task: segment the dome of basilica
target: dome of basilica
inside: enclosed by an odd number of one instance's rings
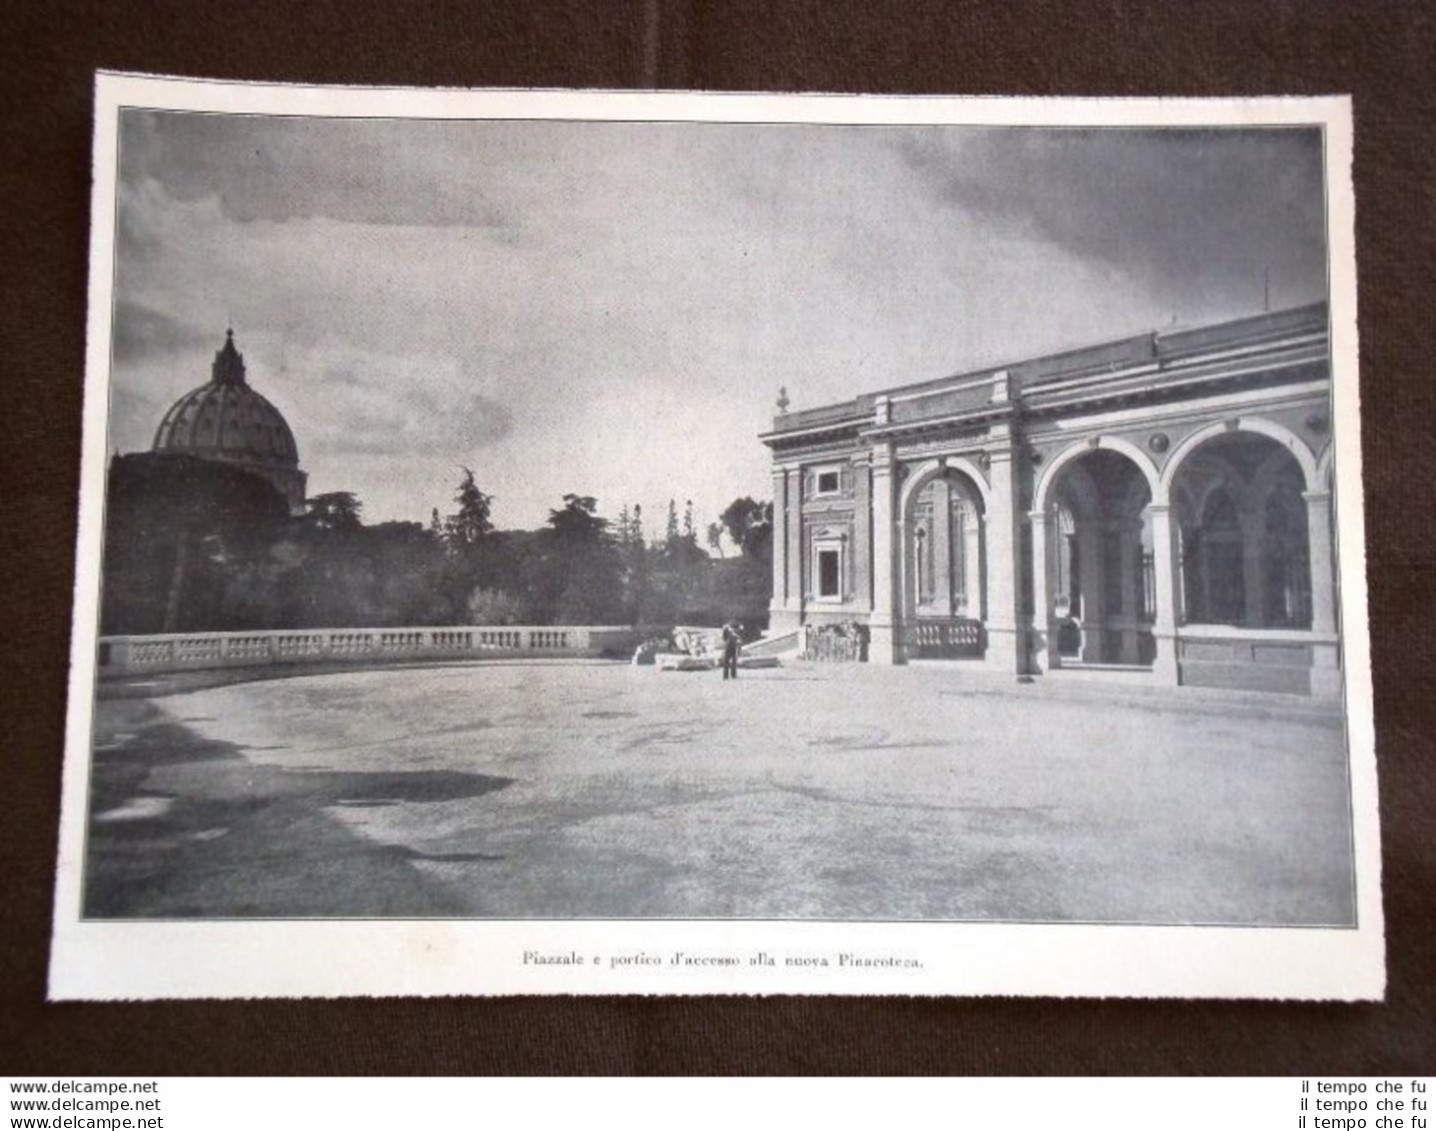
[[[267,399],[248,385],[243,358],[234,345],[232,329],[215,357],[210,381],[179,398],[161,418],[152,448],[157,453],[182,454],[235,465],[269,480],[285,497],[292,513],[303,511],[306,475],[300,470],[297,448],[292,431],[281,413]]]

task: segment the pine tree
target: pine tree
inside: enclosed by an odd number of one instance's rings
[[[455,497],[459,509],[457,513],[448,517],[444,527],[446,539],[453,549],[466,549],[478,546],[493,529],[490,516],[493,499],[478,488],[473,471],[464,466],[464,474]]]
[[[683,523],[683,536],[685,541],[694,545],[698,544],[694,520],[693,502],[690,498],[686,502]]]
[[[665,534],[665,544],[672,549],[680,539],[679,525],[675,500],[670,497]]]
[[[625,602],[627,613],[635,625],[642,623],[648,599],[649,575],[648,550],[643,525],[641,504],[635,503],[633,507],[630,533],[631,537],[627,550],[627,598]]]

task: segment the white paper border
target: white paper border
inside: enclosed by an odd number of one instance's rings
[[[247,84],[102,73],[97,75],[88,328],[75,608],[49,995],[52,1000],[297,996],[511,994],[821,994],[1133,996],[1380,1000],[1385,982],[1373,713],[1369,663],[1358,391],[1351,107],[1349,98],[1216,99],[957,98],[538,91],[465,91]],[[342,921],[82,922],[80,881],[90,767],[111,331],[118,113],[120,106],[231,113],[408,118],[496,118],[1026,126],[1322,126],[1325,130],[1333,409],[1344,676],[1359,928],[1354,929],[1225,927],[711,921]],[[668,956],[761,953],[772,955],[890,955],[917,959],[918,969],[670,966]],[[593,957],[646,952],[665,964],[616,970],[523,964],[528,950]]]

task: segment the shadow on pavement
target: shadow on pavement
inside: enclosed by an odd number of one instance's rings
[[[422,917],[454,913],[451,898],[413,865],[418,861],[491,862],[504,857],[480,852],[430,853],[369,840],[336,818],[334,810],[470,800],[508,787],[512,778],[447,770],[357,772],[324,768],[293,770],[251,761],[236,744],[206,739],[163,715],[153,704],[133,700],[112,704],[97,732],[92,776],[85,874],[85,916],[99,918],[362,917],[379,916]]]

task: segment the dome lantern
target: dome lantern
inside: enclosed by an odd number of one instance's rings
[[[244,385],[246,372],[243,358],[234,345],[232,328],[226,330],[226,339],[222,348],[216,353],[212,367],[212,383],[228,385]]]

